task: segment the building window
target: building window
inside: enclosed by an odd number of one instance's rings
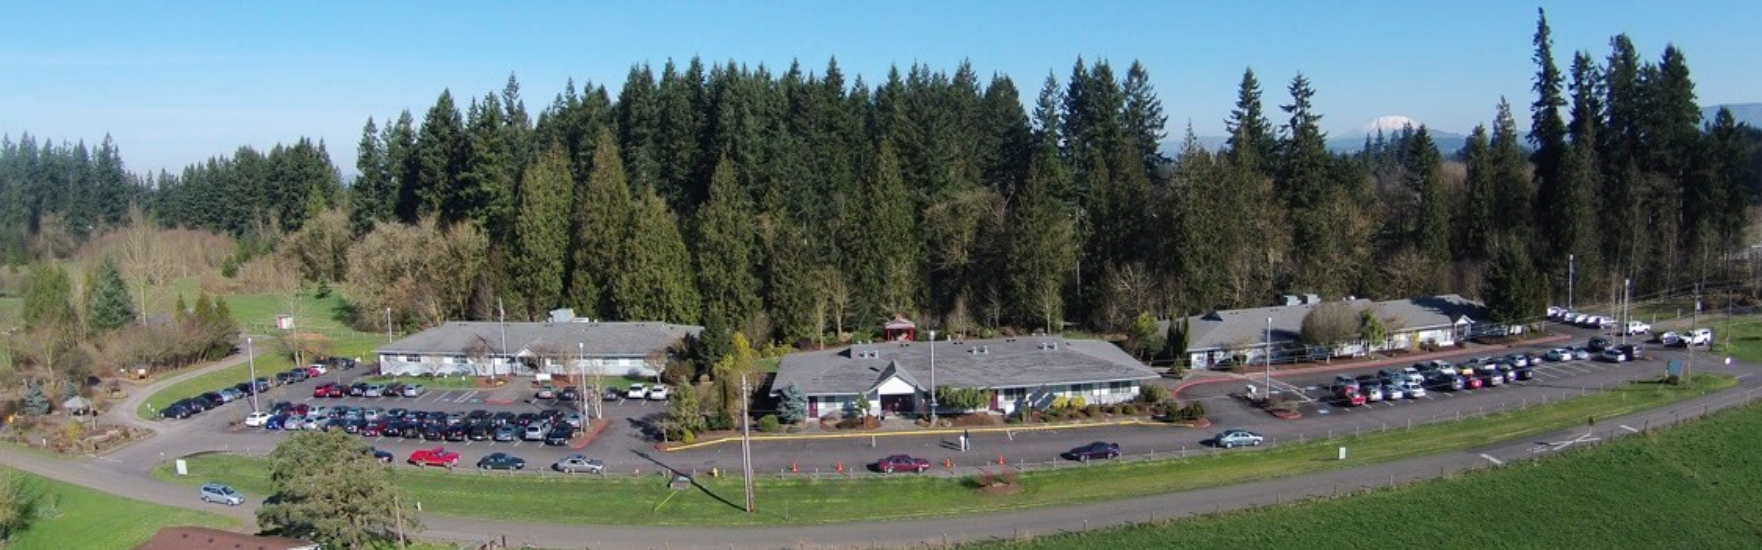
[[[1129,392],[1130,386],[1130,382],[1109,382],[1109,393],[1125,393]]]
[[[411,362],[419,362],[423,359],[419,356],[404,356],[402,361]]]

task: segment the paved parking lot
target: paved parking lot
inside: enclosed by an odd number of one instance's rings
[[[1304,419],[1279,421],[1230,394],[1243,392],[1246,381],[1191,385],[1177,397],[1204,402],[1215,428],[1202,430],[1164,426],[1119,426],[974,433],[969,450],[961,451],[953,435],[874,436],[831,439],[763,441],[754,444],[755,470],[780,473],[795,468],[805,472],[831,472],[840,464],[851,470],[887,454],[908,453],[941,464],[945,459],[961,466],[994,463],[1000,454],[1010,463],[1057,461],[1060,453],[1090,441],[1115,441],[1126,454],[1189,452],[1205,448],[1202,443],[1221,428],[1244,427],[1268,436],[1270,443],[1433,422],[1565,398],[1661,374],[1666,360],[1681,358],[1685,351],[1653,348],[1648,360],[1617,364],[1591,361],[1547,362],[1534,367],[1535,378],[1498,387],[1453,392],[1432,391],[1422,398],[1379,402],[1360,407],[1341,407],[1327,400],[1327,386],[1336,374],[1372,374],[1382,366],[1326,372],[1275,374],[1280,390],[1306,399]],[[561,457],[579,453],[605,460],[612,472],[652,471],[660,465],[689,471],[738,470],[739,445],[724,444],[668,453],[654,452],[653,442],[643,437],[645,427],[665,415],[666,402],[621,400],[602,403],[605,417],[594,421],[611,423],[603,434],[584,449],[546,446],[539,442],[442,442],[383,437],[365,438],[369,443],[402,458],[417,449],[442,445],[462,453],[462,463],[470,464],[490,452],[509,452],[526,459],[532,468],[543,468]],[[533,412],[553,409],[574,412],[581,404],[535,400],[528,379],[495,389],[433,389],[416,398],[312,398],[312,389],[321,382],[350,382],[368,372],[359,369],[277,388],[262,396],[265,404],[280,400],[330,406],[340,405],[450,412],[484,411]],[[250,408],[230,405],[191,420],[209,447],[267,451],[286,434],[239,426],[228,429],[227,422],[241,418]],[[1591,334],[1575,330],[1572,341],[1521,349],[1536,354],[1556,345],[1582,345]],[[1449,358],[1458,362],[1480,355],[1470,354]],[[1503,356],[1514,350],[1483,354]],[[1702,363],[1714,362],[1703,353]]]

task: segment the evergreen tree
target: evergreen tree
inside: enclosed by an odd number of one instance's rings
[[[1493,235],[1498,225],[1496,218],[1496,196],[1492,175],[1494,171],[1489,140],[1484,126],[1477,126],[1470,134],[1464,149],[1466,165],[1465,200],[1463,215],[1459,217],[1459,231],[1454,256],[1459,259],[1491,259]]]
[[[1352,220],[1345,212],[1337,211],[1336,206],[1348,206],[1336,183],[1332,157],[1326,151],[1325,136],[1319,127],[1320,115],[1314,112],[1311,101],[1315,93],[1307,78],[1298,73],[1289,88],[1293,103],[1281,107],[1290,117],[1282,144],[1282,167],[1278,180],[1280,195],[1289,206],[1292,229],[1292,248],[1295,258],[1295,272],[1304,277],[1299,283],[1325,294],[1344,294],[1347,278],[1339,270],[1353,267],[1332,251],[1334,247],[1347,245],[1340,223]]]
[[[109,331],[127,324],[133,320],[135,315],[132,298],[129,293],[128,286],[122,277],[113,259],[107,256],[96,271],[95,286],[91,288],[91,294],[86,303],[88,324],[96,331]]]
[[[421,168],[421,157],[417,145],[413,118],[409,110],[401,112],[396,122],[385,127],[380,141],[385,145],[385,161],[390,180],[393,204],[389,207],[398,220],[404,223],[415,223],[421,215],[423,198]]]
[[[570,217],[571,204],[570,193],[575,187],[567,155],[558,144],[553,144],[524,175],[520,211],[514,221],[515,250],[513,255],[514,281],[525,297],[524,314],[530,318],[537,318],[545,312],[564,303],[564,279],[570,239],[568,223],[561,223]]]
[[[691,274],[691,257],[683,241],[675,217],[652,188],[645,188],[632,208],[628,225],[621,234],[620,254],[614,262],[610,288],[611,301],[618,318],[626,320],[649,320],[686,324],[698,322],[701,302]]]
[[[456,187],[450,199],[454,205],[446,210],[473,221],[487,232],[496,244],[512,240],[512,219],[518,166],[515,155],[516,145],[508,141],[504,111],[496,95],[487,93],[481,100],[473,100],[470,106],[463,172],[457,174]]]
[[[1534,235],[1532,218],[1525,213],[1533,212],[1534,190],[1528,173],[1528,164],[1519,145],[1515,123],[1511,115],[1509,104],[1502,99],[1497,109],[1490,149],[1490,181],[1494,192],[1493,211],[1500,214],[1495,224],[1494,234],[1501,235],[1516,247],[1530,242],[1529,237]]]
[[[470,146],[461,116],[449,91],[444,90],[428,112],[420,130],[415,152],[419,169],[416,175],[416,195],[420,200],[419,214],[435,213],[447,221],[457,221],[466,218],[467,212],[462,200],[460,176],[464,171]]]
[[[382,140],[382,135],[374,120],[369,116],[358,148],[357,169],[359,174],[351,186],[351,219],[353,231],[356,235],[364,234],[372,228],[373,224],[391,219],[396,197],[391,167],[388,163],[386,145]]]
[[[1236,165],[1249,170],[1270,173],[1278,156],[1278,146],[1271,123],[1263,112],[1261,88],[1253,69],[1245,69],[1238,91],[1237,101],[1226,123],[1228,133],[1229,155]]]
[[[1421,126],[1409,144],[1406,159],[1406,173],[1410,190],[1417,192],[1419,200],[1418,214],[1411,243],[1421,256],[1435,266],[1446,265],[1450,259],[1449,241],[1451,201],[1447,194],[1441,173],[1441,160],[1440,155],[1426,127]]]
[[[377,463],[370,448],[363,442],[339,430],[301,432],[277,445],[269,457],[269,480],[274,493],[266,496],[265,503],[257,512],[257,522],[260,529],[313,540],[326,547],[343,548],[383,547],[402,537],[402,529],[421,530],[409,500],[398,501],[390,470]]]
[[[626,232],[632,224],[633,205],[618,149],[608,128],[602,129],[594,147],[593,168],[585,187],[577,187],[578,195],[575,199],[575,237],[570,247],[573,251],[573,262],[568,289],[570,300],[579,315],[608,314],[618,310],[613,306],[610,292],[612,271],[622,260]]]
[[[1572,254],[1577,230],[1582,226],[1581,218],[1590,214],[1585,205],[1575,204],[1580,198],[1573,188],[1576,182],[1568,181],[1562,165],[1569,153],[1567,142],[1568,130],[1560,111],[1567,104],[1562,95],[1563,76],[1553,60],[1551,34],[1544,11],[1538,8],[1538,21],[1533,40],[1534,50],[1533,59],[1537,66],[1533,89],[1537,96],[1532,106],[1532,121],[1529,140],[1535,150],[1529,157],[1535,168],[1533,180],[1537,192],[1534,214],[1537,230],[1550,237],[1540,249],[1546,252],[1540,266],[1544,272],[1564,272],[1566,255]]]
[[[1002,270],[1004,303],[1011,305],[1009,316],[1014,323],[1026,326],[1044,326],[1049,333],[1057,330],[1064,317],[1063,289],[1069,276],[1076,268],[1075,234],[1074,221],[1065,205],[1055,194],[1067,176],[1057,155],[1056,144],[1044,140],[1034,151],[1026,181],[1009,211],[1009,240]]]
[[[1161,143],[1167,135],[1166,121],[1161,102],[1157,97],[1149,78],[1147,69],[1135,59],[1127,72],[1123,87],[1125,102],[1123,120],[1126,136],[1137,144],[1138,155],[1142,160],[1144,173],[1154,180],[1169,160],[1160,153]]]
[[[697,213],[695,239],[697,284],[702,293],[706,356],[720,356],[727,348],[731,334],[743,328],[761,308],[759,298],[760,284],[753,270],[758,256],[755,252],[754,216],[745,194],[740,190],[736,177],[736,168],[725,155],[719,162],[711,180],[709,199]]]
[[[31,330],[71,322],[74,318],[71,304],[71,282],[65,270],[56,264],[42,263],[33,266],[30,273],[29,285],[25,291],[22,315],[25,326]]]
[[[1536,271],[1532,257],[1522,246],[1502,242],[1497,248],[1494,259],[1483,282],[1481,293],[1491,321],[1502,323],[1521,323],[1535,319],[1546,306],[1548,293],[1546,280]]]
[[[919,260],[921,241],[917,238],[911,202],[900,171],[899,161],[889,141],[883,141],[879,148],[872,174],[864,183],[862,194],[866,203],[856,214],[858,242],[852,244],[850,252],[852,264],[847,270],[853,275],[864,323],[895,314],[910,314],[916,310],[921,264]]]

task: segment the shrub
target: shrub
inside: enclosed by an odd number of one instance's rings
[[[1102,415],[1102,409],[1100,405],[1090,404],[1083,408],[1086,416],[1093,418],[1098,417]]]
[[[1141,388],[1138,398],[1141,402],[1150,403],[1160,403],[1169,399],[1169,393],[1167,388],[1157,385],[1148,385]]]
[[[1051,411],[1062,411],[1070,406],[1068,399],[1062,396],[1059,396],[1054,398],[1049,407]]]
[[[730,430],[735,428],[735,420],[725,411],[717,411],[706,418],[705,429],[712,431]]]
[[[1137,407],[1133,405],[1127,404],[1120,407],[1120,413],[1126,415],[1136,415],[1140,412]]]
[[[770,433],[774,433],[780,431],[781,425],[776,415],[766,415],[757,420],[757,427],[761,432]]]
[[[1081,396],[1071,398],[1068,402],[1068,407],[1075,409],[1082,409],[1087,408],[1088,404],[1085,398]]]

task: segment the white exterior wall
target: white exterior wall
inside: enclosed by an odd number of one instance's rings
[[[581,360],[572,359],[563,361],[546,360],[540,370],[549,374],[572,375],[579,373],[644,378],[652,377],[658,375],[658,369],[648,364],[646,357],[640,356],[627,356],[625,357],[598,357]]]

